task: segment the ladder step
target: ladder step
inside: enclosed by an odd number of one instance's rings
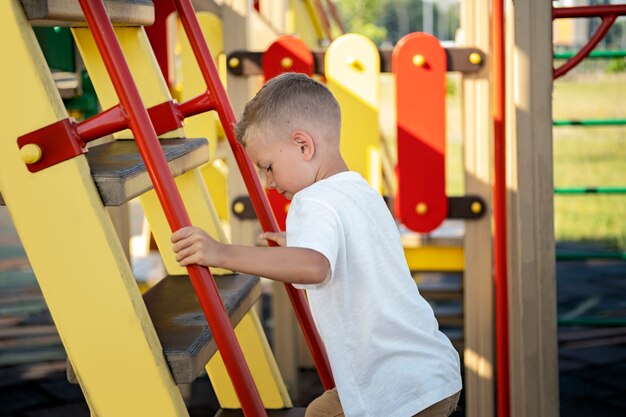
[[[33,26],[70,26],[78,22],[87,22],[80,6],[78,0],[20,0],[26,16]],[[113,24],[127,26],[148,26],[154,24],[154,6],[152,0],[104,0],[104,4],[108,14]]]
[[[269,417],[304,417],[306,408],[302,407],[296,407],[288,409],[266,410]],[[240,409],[220,409],[215,415],[215,417],[244,417],[243,411]]]
[[[105,206],[118,206],[152,189],[152,184],[143,161],[134,140],[119,140],[90,148],[87,157],[91,172]],[[209,161],[208,143],[207,139],[164,139],[160,142],[172,174],[177,176],[189,171]]]
[[[187,384],[192,382],[201,372],[206,364],[217,350],[212,334],[188,276],[168,276],[160,281],[142,296],[158,336],[173,377],[176,384]],[[228,274],[214,277],[224,305],[234,327],[253,306],[260,296],[261,292],[259,277],[242,274]],[[68,361],[67,377],[70,382],[77,383],[76,377]]]
[[[134,140],[118,140],[89,148],[86,155],[94,181],[105,206],[119,206],[132,199],[152,189],[152,184],[136,144]],[[209,161],[208,140],[201,138],[197,139],[164,139],[160,142],[172,174],[178,176]],[[5,205],[4,199],[0,193],[0,205]]]

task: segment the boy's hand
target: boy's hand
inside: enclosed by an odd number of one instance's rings
[[[277,233],[273,232],[264,232],[259,235],[260,239],[270,240],[276,242],[279,246],[283,247],[286,246],[286,236],[285,232],[281,232]]]
[[[182,266],[196,264],[208,267],[211,266],[218,266],[221,258],[220,251],[224,245],[210,237],[207,233],[200,229],[195,227],[183,227],[172,234],[171,240],[173,250],[176,254],[176,260]]]

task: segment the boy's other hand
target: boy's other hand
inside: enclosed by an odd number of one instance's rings
[[[282,247],[286,246],[286,236],[285,232],[278,232],[280,233],[272,232],[264,232],[259,235],[259,238],[273,241]]]
[[[183,227],[172,234],[171,241],[173,250],[176,254],[176,260],[182,266],[196,264],[208,267],[211,266],[219,266],[220,258],[220,251],[224,245],[210,237],[206,232],[196,227]]]

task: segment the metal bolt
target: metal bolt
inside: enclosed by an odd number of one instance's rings
[[[38,145],[34,144],[27,144],[20,149],[20,157],[24,163],[28,164],[32,164],[36,163],[41,160],[42,156],[42,150]]]
[[[418,215],[425,215],[428,211],[428,207],[426,203],[421,202],[419,203],[418,203],[416,207],[416,211]]]
[[[424,56],[425,55],[418,54],[413,57],[413,63],[415,66],[422,67],[426,64],[426,60]]]
[[[242,214],[245,210],[245,204],[241,202],[236,202],[233,206],[233,211],[238,214]]]
[[[294,62],[292,58],[290,57],[285,57],[281,59],[280,63],[281,67],[285,69],[289,69],[293,66]]]
[[[475,65],[480,64],[482,61],[482,59],[479,53],[474,52],[470,54],[469,59],[470,62]]]
[[[476,201],[471,204],[470,209],[472,212],[472,213],[476,214],[480,213],[482,209],[482,205],[480,202]]]
[[[352,66],[355,70],[362,72],[366,69],[365,68],[361,62],[357,59],[354,57],[351,56],[347,58],[347,61],[348,65]]]
[[[231,57],[228,62],[229,67],[234,69],[235,68],[239,67],[240,63],[241,63],[239,58],[237,57]]]

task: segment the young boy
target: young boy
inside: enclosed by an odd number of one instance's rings
[[[236,129],[237,140],[245,147],[252,160],[266,177],[267,185],[292,200],[287,217],[286,235],[265,232],[261,237],[278,242],[279,247],[249,247],[219,243],[197,228],[183,228],[173,234],[172,241],[177,261],[182,265],[196,264],[219,267],[290,283],[299,288],[306,289],[314,321],[325,344],[337,389],[327,391],[308,406],[306,416],[375,416],[379,417],[448,416],[455,409],[461,387],[459,356],[446,336],[438,330],[438,325],[429,304],[421,297],[408,269],[396,224],[382,198],[358,173],[349,171],[340,153],[340,110],[337,102],[325,86],[304,75],[288,73],[270,80],[247,105]]]

